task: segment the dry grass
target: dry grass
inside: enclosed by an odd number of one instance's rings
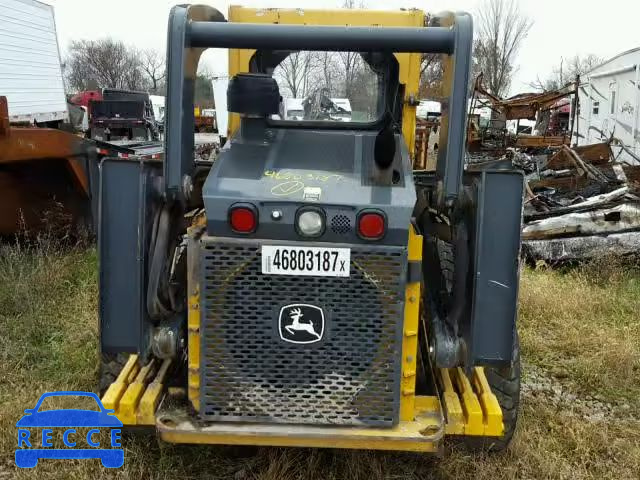
[[[596,263],[565,273],[545,270],[526,271],[520,297],[520,321],[519,325],[523,346],[523,353],[527,361],[543,367],[559,377],[568,376],[571,384],[581,393],[615,401],[623,398],[633,402],[640,398],[640,269],[622,265],[615,259],[602,259]]]
[[[126,439],[125,467],[116,471],[103,469],[97,461],[42,461],[35,470],[22,471],[12,466],[16,437],[15,422],[43,391],[64,389],[93,390],[96,382],[97,318],[96,254],[94,250],[68,249],[63,252],[47,244],[30,250],[17,246],[0,246],[0,478],[66,478],[239,479],[451,479],[640,479],[640,272],[610,263],[564,273],[526,270],[522,275],[520,327],[524,361],[547,373],[580,398],[595,395],[605,402],[628,404],[626,416],[607,415],[602,421],[587,420],[547,401],[544,396],[525,396],[519,426],[513,446],[503,455],[471,454],[448,447],[444,459],[411,454],[303,449],[202,447],[162,445],[152,435]]]

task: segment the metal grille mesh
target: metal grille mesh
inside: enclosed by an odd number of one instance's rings
[[[403,293],[406,258],[406,248],[378,247],[352,248],[350,277],[304,277],[261,274],[260,246],[246,241],[223,243],[208,238],[202,244],[201,343],[201,417],[211,420],[317,424],[388,426],[398,422],[402,328],[404,297]],[[278,312],[283,305],[305,302],[321,306],[327,318],[324,340],[312,345],[299,345],[283,342],[278,335]]]
[[[351,230],[351,223],[350,218],[345,215],[335,215],[331,221],[331,228],[334,233],[342,235],[348,234]]]

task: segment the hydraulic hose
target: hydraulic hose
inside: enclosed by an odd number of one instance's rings
[[[147,296],[146,300],[148,313],[151,319],[156,323],[163,319],[168,317],[173,311],[168,290],[168,281],[165,280],[169,241],[170,241],[170,219],[171,221],[170,208],[168,205],[164,205],[156,214],[152,231],[152,236],[149,249],[151,262],[149,270]]]

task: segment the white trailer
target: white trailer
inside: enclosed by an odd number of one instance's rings
[[[579,104],[578,127],[573,139],[579,146],[608,140],[612,136],[622,142],[625,148],[612,144],[613,153],[621,160],[631,163],[639,163],[634,157],[640,157],[640,47],[615,56],[584,75],[579,90]]]
[[[165,96],[155,95],[149,95],[150,100],[152,105],[155,120],[159,122],[163,122],[165,114]]]
[[[283,102],[284,104],[284,120],[304,120],[304,104],[303,106],[304,99],[298,98],[284,98]]]
[[[418,118],[432,120],[439,118],[441,115],[441,103],[436,101],[426,100],[421,100],[418,105],[416,109],[416,115]]]
[[[33,0],[0,0],[0,95],[7,96],[10,123],[54,123],[69,120],[62,73],[61,61],[57,38],[53,6]]]
[[[213,78],[213,88],[216,120],[218,131],[220,137],[226,138],[228,134],[228,117],[229,115],[227,109],[227,91],[229,80],[227,76]]]

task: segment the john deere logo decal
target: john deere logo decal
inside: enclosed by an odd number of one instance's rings
[[[281,308],[279,315],[279,334],[281,339],[286,342],[297,344],[310,344],[322,340],[325,328],[325,319],[323,310],[318,306],[307,304],[290,304]]]

